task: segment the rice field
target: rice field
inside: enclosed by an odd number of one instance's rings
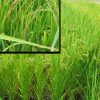
[[[61,42],[62,46],[61,50],[62,50],[61,54],[52,54],[54,55],[40,54],[35,55],[33,54],[22,54],[24,55],[18,54],[0,55],[0,100],[100,100],[100,44],[99,40],[100,34],[100,19],[99,21],[100,15],[100,8],[99,4],[93,3],[89,3],[77,2],[75,3],[66,1],[62,1],[61,17],[62,19],[62,34],[62,40]]]
[[[51,52],[51,51],[55,52],[59,52],[59,0],[20,0],[0,0],[0,52]]]

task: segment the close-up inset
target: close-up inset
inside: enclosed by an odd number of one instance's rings
[[[58,0],[1,0],[0,3],[0,52],[59,52],[59,47],[60,41],[59,37],[60,31],[60,22],[59,18],[60,16],[59,12],[60,6],[60,1]]]

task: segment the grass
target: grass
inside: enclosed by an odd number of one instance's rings
[[[8,55],[0,55],[0,99],[3,100],[57,100],[99,100],[100,98],[100,78],[99,80],[100,74],[100,59],[99,36],[100,29],[99,28],[99,21],[97,21],[99,17],[99,10],[100,8],[98,4],[90,3],[74,3],[66,2],[62,1],[62,35],[62,50],[61,54],[47,55],[43,54],[39,55],[40,54],[34,55],[30,54],[16,55],[12,54]]]
[[[59,25],[59,21],[58,23],[59,17],[59,6],[58,0],[53,0],[55,1],[49,0],[50,1],[44,0],[23,0],[17,0],[3,1],[1,0],[0,3],[0,38],[3,33],[6,36],[10,36],[8,37],[12,39],[10,40],[5,39],[1,38],[0,39],[0,52],[6,50],[6,52],[27,52],[25,51],[34,52],[47,52],[52,50],[50,49],[46,49],[49,47],[50,48],[51,48],[53,43],[56,32]],[[20,42],[19,44],[19,40],[14,42],[15,38],[18,39],[24,40],[24,41],[33,43],[37,44],[37,45],[23,44],[23,42]],[[54,48],[59,49],[59,45],[58,42],[60,41],[57,41],[54,47]],[[40,48],[38,45],[44,46],[47,47],[47,48]],[[59,51],[54,49],[53,51]],[[58,38],[57,40],[59,40]]]

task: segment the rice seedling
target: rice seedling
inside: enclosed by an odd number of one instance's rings
[[[100,47],[99,36],[100,38],[99,31],[100,33],[99,25],[100,27],[99,20],[100,16],[99,11],[100,7],[99,4],[85,2],[85,3],[81,2],[75,3],[66,1],[62,1],[62,50],[61,54],[47,55],[43,54],[39,55],[39,54],[35,55],[29,54],[20,55],[20,54],[16,55],[12,54],[13,55],[0,55],[0,99],[3,100],[99,100],[100,98]]]
[[[9,0],[11,1],[3,0],[3,1],[1,0],[0,3],[0,41],[0,52],[4,51],[7,52],[26,52],[24,51],[33,52],[40,52],[51,51],[52,44],[54,40],[55,35],[58,27],[59,27],[59,0],[53,0],[55,1],[49,0],[23,0]],[[60,44],[56,43],[54,48],[56,48],[56,51],[55,49],[53,50],[54,52],[59,51],[59,45]],[[31,43],[31,44],[26,44],[22,42],[22,41],[29,42]],[[38,45],[45,46],[42,48]],[[5,37],[6,36],[5,40],[3,37]],[[2,38],[2,34],[4,35]],[[16,41],[15,41],[16,39],[18,40]],[[59,39],[56,40],[59,41]],[[33,45],[30,45],[32,44],[33,43]],[[19,41],[18,39],[20,39]]]

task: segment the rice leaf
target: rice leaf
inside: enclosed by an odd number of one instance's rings
[[[51,51],[54,51],[54,48],[56,44],[59,37],[59,28],[58,26],[57,32],[56,32],[54,40],[52,46]]]
[[[41,45],[34,43],[30,42],[20,39],[9,36],[2,34],[0,34],[0,39],[11,41],[16,42],[23,44],[30,45],[37,47],[46,49],[51,50],[51,47],[49,47]],[[56,49],[55,48],[55,50],[56,50]]]

